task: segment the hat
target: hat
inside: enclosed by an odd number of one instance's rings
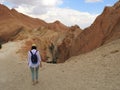
[[[36,46],[36,44],[32,44],[32,46]]]

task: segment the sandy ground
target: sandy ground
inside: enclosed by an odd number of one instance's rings
[[[69,59],[69,60],[62,64],[51,64],[43,63],[43,67],[39,69],[39,83],[35,85],[32,85],[31,79],[31,75],[29,67],[27,65],[27,59],[21,59],[21,57],[15,52],[19,49],[22,42],[10,42],[6,44],[4,44],[2,49],[0,51],[0,90],[120,90],[120,40],[116,40],[97,49],[89,53],[73,57]]]

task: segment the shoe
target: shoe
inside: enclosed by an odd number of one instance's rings
[[[34,82],[33,80],[32,85],[35,85],[35,81]]]
[[[36,84],[39,83],[37,79],[36,81]]]

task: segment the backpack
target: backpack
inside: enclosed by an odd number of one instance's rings
[[[31,55],[31,61],[34,65],[35,64],[38,62],[38,58],[36,54],[37,53],[37,49],[34,55],[32,52],[33,51],[30,51]]]

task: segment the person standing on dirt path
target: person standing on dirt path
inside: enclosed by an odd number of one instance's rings
[[[28,64],[30,68],[32,77],[32,82],[34,86],[36,83],[38,83],[38,77],[39,67],[42,67],[41,58],[40,53],[37,49],[37,48],[36,44],[32,44],[31,50],[29,51],[28,52]]]

